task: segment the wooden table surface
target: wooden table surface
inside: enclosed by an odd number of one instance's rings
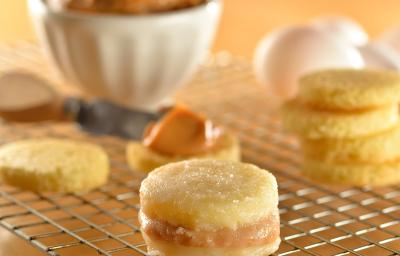
[[[400,24],[400,5],[398,0],[301,0],[225,0],[225,9],[219,32],[215,42],[214,51],[227,50],[234,54],[251,58],[256,43],[265,33],[278,26],[304,22],[313,17],[329,14],[338,14],[353,17],[366,27],[372,36],[377,36],[386,29]],[[0,43],[12,43],[22,40],[35,40],[27,13],[25,0],[0,0]],[[28,255],[32,256],[43,255],[25,242],[20,240],[5,230],[0,229],[0,256],[11,256]]]

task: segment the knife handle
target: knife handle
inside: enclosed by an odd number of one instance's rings
[[[55,100],[38,106],[21,109],[15,110],[0,110],[0,117],[7,121],[12,122],[40,122],[44,121],[57,120],[61,121],[67,119],[63,113],[63,107],[62,100]]]

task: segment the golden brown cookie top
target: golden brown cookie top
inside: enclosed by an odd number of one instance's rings
[[[28,172],[48,173],[63,172],[70,173],[76,171],[91,169],[97,162],[108,162],[108,157],[102,148],[96,145],[88,143],[64,139],[50,138],[36,138],[34,139],[30,139],[18,141],[3,145],[0,148],[0,167],[3,167],[15,169],[24,169]]]
[[[400,75],[398,72],[378,70],[334,69],[332,70],[325,70],[319,71],[306,75],[300,79],[299,96],[300,100],[312,106],[324,109],[329,109],[350,110],[372,108],[392,104],[397,104],[400,100]]]
[[[166,221],[171,224],[191,229],[213,230],[223,228],[228,228],[234,230],[240,226],[253,223],[261,220],[277,209],[278,197],[276,180],[272,174],[253,165],[236,162],[211,160],[190,160],[166,165],[157,169],[149,174],[148,178],[143,181],[140,191],[141,205],[141,210],[150,218]]]
[[[83,192],[100,186],[107,182],[109,170],[109,161],[106,152],[99,146],[84,142],[55,138],[34,138],[10,143],[0,146],[0,175],[2,180],[7,184],[37,192]]]

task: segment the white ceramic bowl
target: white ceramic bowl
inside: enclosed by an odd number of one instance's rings
[[[94,96],[104,97],[128,106],[145,109],[150,109],[154,107],[185,83],[194,73],[207,56],[217,28],[222,7],[222,0],[210,0],[201,5],[180,10],[157,14],[143,15],[127,15],[89,14],[51,8],[42,0],[29,0],[29,10],[40,40],[48,54],[65,77],[72,83],[80,87],[82,91]]]

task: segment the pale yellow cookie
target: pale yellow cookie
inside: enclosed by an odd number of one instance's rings
[[[7,144],[0,147],[0,175],[3,182],[7,184],[38,192],[75,192],[86,191],[101,186],[107,182],[109,171],[109,163],[108,158],[103,149],[96,145],[68,140],[58,139],[42,138],[19,141]]]
[[[137,142],[133,141],[128,143],[126,153],[127,161],[130,167],[134,169],[146,172],[150,172],[156,168],[169,163],[176,162],[189,159],[212,159],[223,160],[240,161],[241,157],[240,148],[240,144],[236,136],[229,133],[225,133],[218,140],[217,144],[208,152],[204,154],[189,156],[174,156],[164,155],[154,151],[144,146],[141,142]]]
[[[139,218],[141,225],[141,229],[151,255],[178,256],[244,256],[253,255],[260,256],[269,255],[277,250],[280,242],[279,229],[278,193],[276,180],[272,174],[253,165],[236,162],[211,160],[192,160],[165,165],[155,170],[143,181],[140,190],[140,196],[141,208]]]
[[[392,104],[396,104],[400,102],[400,74],[392,71],[374,70],[338,69],[336,70],[327,70],[319,71],[306,75],[299,80],[299,98],[306,103],[310,105],[325,109],[338,109],[347,110],[371,108]]]
[[[215,248],[193,247],[189,247],[157,240],[152,239],[144,233],[143,236],[145,241],[148,246],[149,255],[153,256],[170,256],[168,255],[177,256],[265,256],[270,255],[277,251],[279,247],[281,240],[277,239],[273,242],[269,244],[259,246],[247,247],[239,249]]]
[[[301,138],[301,146],[303,151],[306,156],[330,162],[350,162],[379,163],[389,161],[396,159],[400,159],[400,121],[394,128],[393,128],[386,131],[369,136],[350,139],[320,139],[316,140]]]
[[[289,131],[301,136],[312,139],[327,138],[351,138],[370,135],[384,131],[394,127],[398,120],[398,108],[397,104],[389,105],[374,109],[354,111],[333,111],[319,110],[311,108],[294,100],[284,104],[281,111],[282,115],[283,123],[284,128]]]
[[[391,162],[373,164],[371,163],[367,164],[363,163],[336,163],[321,161],[309,158],[306,158],[302,167],[303,173],[308,177],[317,181],[339,185],[364,186],[383,186],[400,184],[400,160],[390,161]]]

